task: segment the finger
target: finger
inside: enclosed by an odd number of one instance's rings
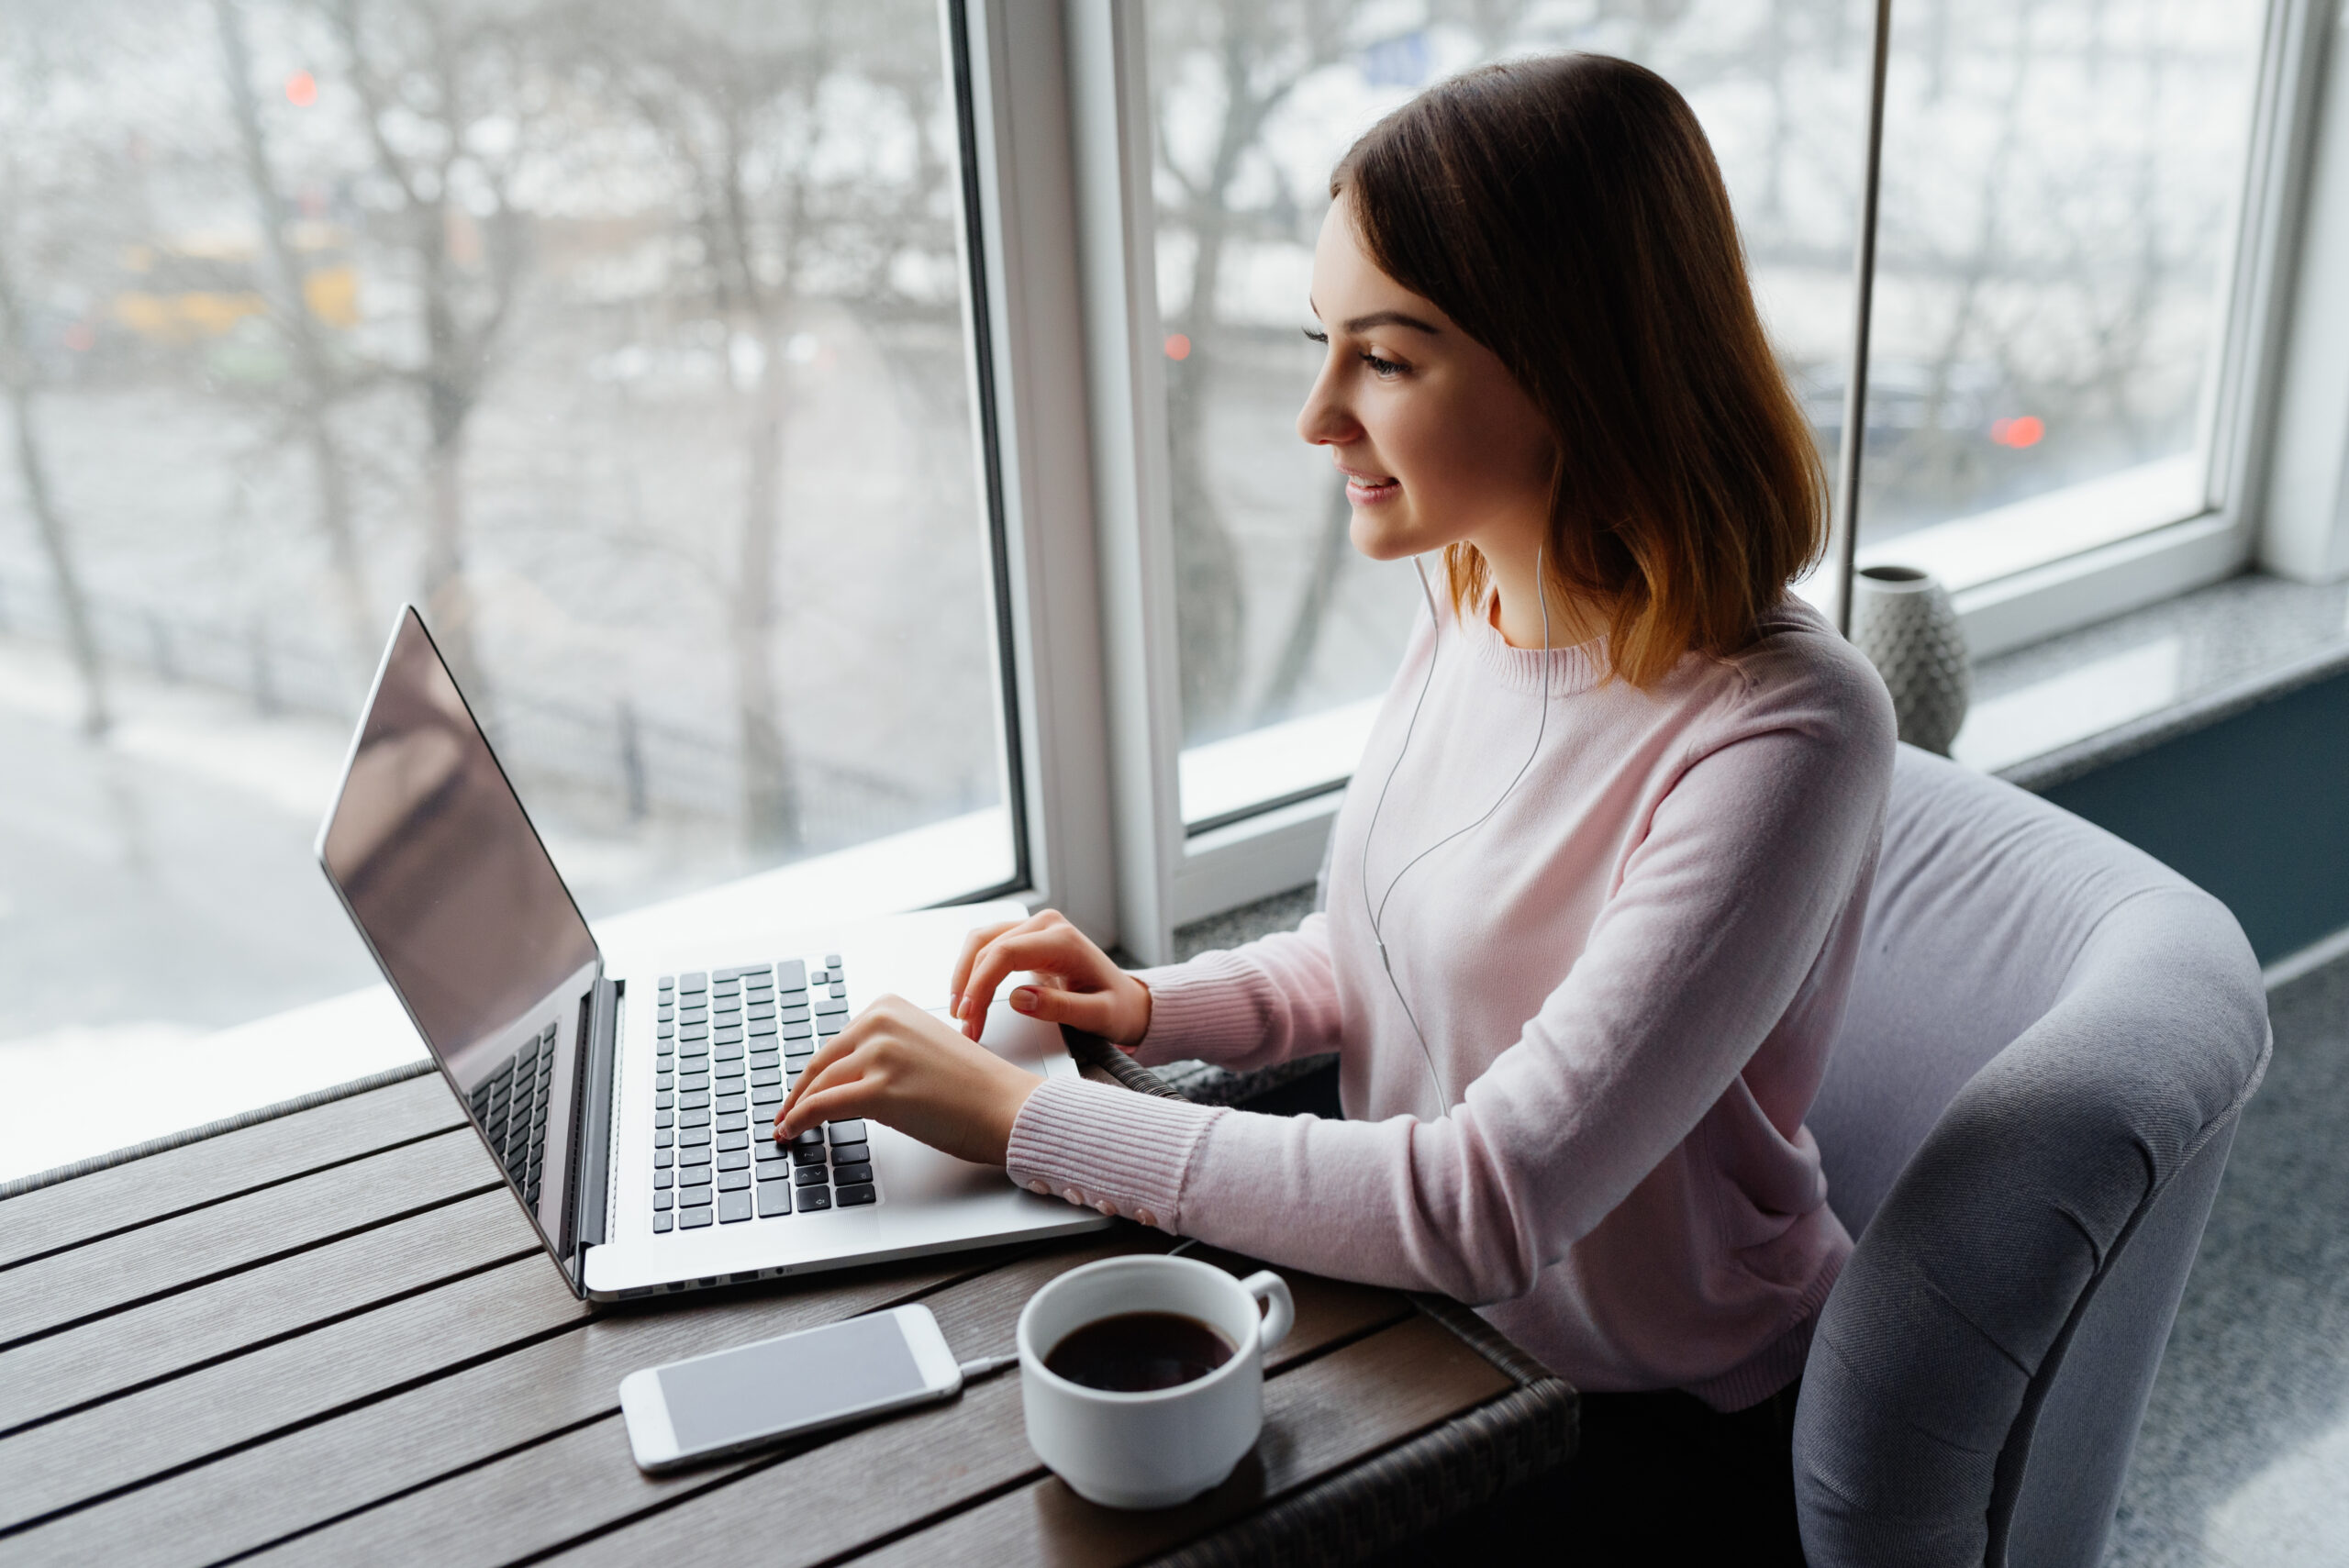
[[[1011,1006],[1022,1014],[1049,1023],[1063,1024],[1107,1038],[1114,1038],[1118,999],[1108,992],[1075,992],[1054,986],[1025,984],[1015,987],[1007,997]]]
[[[1031,940],[1064,923],[1055,911],[1044,910],[1022,922],[997,929],[988,940],[974,949],[969,965],[961,973],[950,1013],[959,1022],[967,1022],[972,1017],[984,1017],[984,1004],[974,1009],[970,1004],[978,975],[989,970],[988,955],[1007,941]],[[966,1028],[964,1032],[975,1040],[976,1035]],[[985,993],[991,997],[993,986],[990,983]]]
[[[860,1080],[830,1088],[808,1102],[805,1127],[815,1127],[834,1121],[868,1118],[889,1124],[882,1102],[885,1092],[879,1086]]]
[[[801,1092],[825,1070],[854,1051],[868,1032],[861,1027],[864,1021],[862,1017],[846,1030],[826,1042],[798,1074],[777,1113],[776,1123],[778,1128]]]
[[[983,1030],[985,1015],[997,986],[1010,974],[1025,969],[1087,983],[1094,977],[1084,938],[1073,927],[1059,923],[1048,929],[1032,933],[1012,933],[990,944],[978,957],[964,992],[963,1025],[966,1035],[975,1040]]]
[[[950,984],[950,1011],[959,1018],[959,1005],[965,982],[977,953],[991,941],[1028,922],[1006,921],[974,929],[966,935],[952,971]]]
[[[813,1063],[784,1105],[778,1125],[782,1137],[790,1138],[826,1118],[810,1114],[809,1103],[821,1098],[828,1091],[867,1080],[870,1063],[863,1057],[852,1053],[818,1067]]]

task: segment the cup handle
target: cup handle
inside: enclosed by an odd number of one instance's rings
[[[1293,1327],[1295,1317],[1293,1298],[1285,1279],[1269,1271],[1261,1271],[1240,1282],[1242,1288],[1264,1307],[1264,1316],[1259,1333],[1259,1353],[1268,1353],[1286,1338]]]

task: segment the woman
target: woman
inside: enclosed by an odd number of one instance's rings
[[[954,979],[963,1033],[902,1003],[878,1005],[818,1055],[783,1108],[784,1133],[833,1118],[874,1117],[1061,1197],[1277,1262],[1469,1301],[1586,1395],[1584,1476],[1616,1464],[1626,1485],[1710,1467],[1709,1500],[1752,1477],[1734,1541],[1748,1561],[1793,1540],[1787,1428],[1813,1318],[1852,1244],[1831,1210],[1805,1114],[1820,1083],[1852,974],[1890,775],[1894,723],[1874,673],[1787,587],[1821,551],[1823,483],[1815,450],[1758,323],[1725,190],[1696,118],[1671,86],[1637,65],[1587,54],[1494,65],[1434,88],[1372,129],[1340,165],[1314,261],[1311,302],[1329,351],[1298,427],[1346,475],[1354,546],[1377,561],[1443,551],[1443,605],[1419,624],[1335,827],[1325,915],[1240,950],[1129,974],[1056,914],[974,933]],[[998,985],[1021,970],[1014,1007],[1105,1035],[1149,1062],[1197,1057],[1239,1069],[1336,1050],[1345,1121],[1257,1115],[1032,1077],[970,1043]]]

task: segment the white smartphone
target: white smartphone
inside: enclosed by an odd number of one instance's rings
[[[904,1307],[631,1373],[620,1384],[620,1398],[635,1461],[646,1472],[658,1472],[758,1447],[786,1437],[950,1396],[962,1387],[960,1370],[930,1309],[918,1305]]]

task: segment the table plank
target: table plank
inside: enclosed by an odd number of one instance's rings
[[[135,1388],[177,1376],[317,1325],[504,1262],[544,1256],[539,1238],[503,1187],[304,1251],[268,1267],[246,1270],[25,1344],[0,1355],[0,1436]]]
[[[543,1255],[490,1270],[0,1440],[0,1529],[86,1501],[347,1406],[574,1325],[588,1314]]]
[[[996,1265],[1005,1254],[996,1251],[901,1262],[717,1292],[607,1313],[465,1369],[459,1376],[429,1382],[219,1458],[46,1524],[9,1543],[47,1565],[120,1568],[211,1562],[262,1547],[532,1442],[614,1409],[618,1381],[629,1371],[891,1306]]]
[[[426,1209],[504,1186],[503,1178],[473,1132],[460,1129],[393,1149],[22,1265],[6,1275],[9,1288],[0,1298],[0,1351],[43,1334]]]
[[[438,1073],[432,1073],[111,1167],[0,1202],[0,1271],[62,1249],[87,1245],[118,1232],[463,1125],[463,1113]]]
[[[1417,1316],[1267,1383],[1264,1432],[1254,1453],[1221,1485],[1199,1499],[1172,1509],[1127,1512],[1090,1505],[1049,1473],[855,1561],[874,1568],[1017,1562],[1093,1568],[1137,1562],[1163,1553],[1509,1390],[1512,1380],[1440,1325]]]
[[[755,1462],[695,1485],[675,1484],[642,1495],[647,1506],[690,1493],[685,1502],[584,1541],[562,1561],[632,1564],[673,1557],[684,1542],[696,1557],[747,1558],[773,1565],[821,1562],[938,1514],[961,1508],[1040,1472],[1026,1435],[1016,1372],[974,1385],[953,1404],[920,1409],[776,1461]],[[1366,1330],[1375,1339],[1415,1316],[1402,1296],[1292,1273],[1299,1326],[1272,1356],[1273,1385],[1286,1380],[1286,1369]],[[498,1489],[497,1496],[518,1497],[531,1485],[556,1485],[564,1466],[586,1465],[604,1454],[627,1466],[624,1428],[614,1419],[606,1429],[585,1429],[543,1456],[544,1466]],[[1017,1306],[1003,1300],[1008,1311],[998,1332],[1008,1340]],[[475,1504],[465,1511],[477,1522],[489,1511]],[[1012,1293],[1022,1305],[1032,1287]]]

